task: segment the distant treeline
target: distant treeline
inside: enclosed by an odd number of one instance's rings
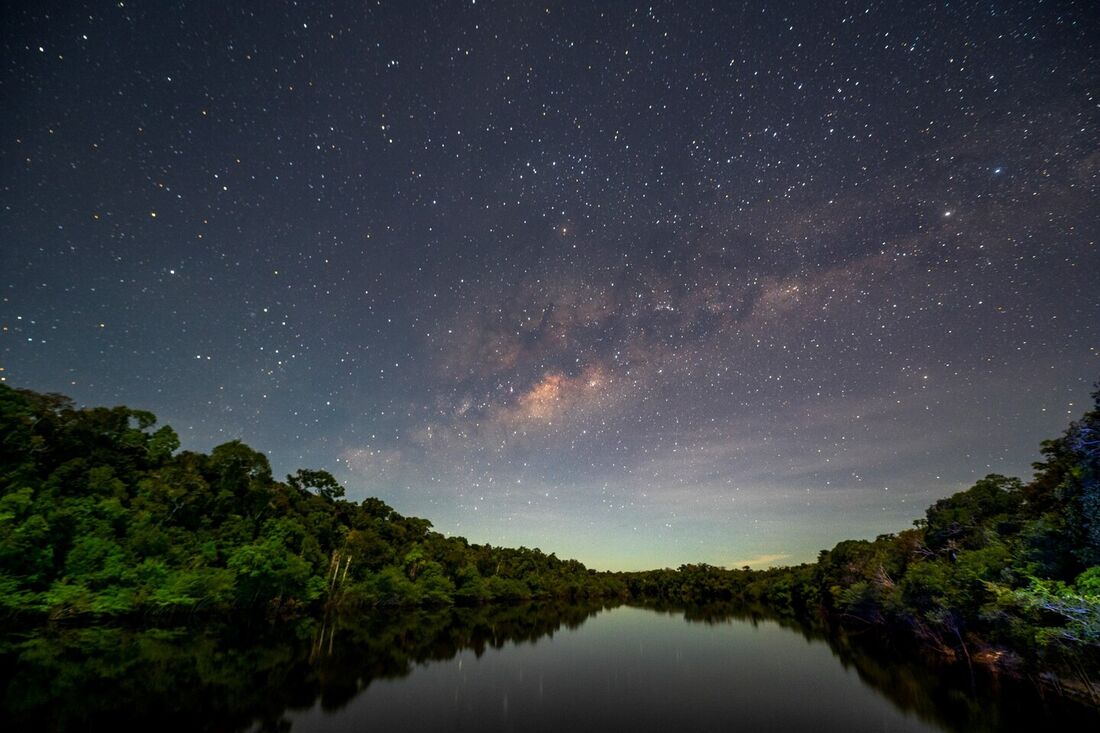
[[[0,613],[58,618],[88,615],[113,616],[155,613],[214,612],[251,608],[285,613],[327,603],[350,607],[442,605],[555,597],[573,599],[624,594],[621,579],[535,549],[490,547],[434,532],[428,520],[402,516],[376,497],[355,503],[342,499],[343,489],[326,471],[302,470],[278,482],[265,456],[237,440],[217,446],[209,454],[181,451],[176,433],[168,426],[156,428],[153,414],[125,407],[77,409],[67,397],[0,387]]]
[[[276,481],[265,456],[236,440],[204,454],[182,450],[171,427],[156,428],[153,414],[124,407],[77,409],[67,397],[0,386],[0,613],[33,619],[258,609],[286,613],[327,605],[350,609],[386,606],[441,606],[551,598],[663,599],[679,603],[734,601],[762,604],[778,613],[821,616],[846,624],[869,624],[900,631],[946,653],[997,655],[1005,662],[1042,657],[1086,677],[1100,672],[1100,389],[1093,395],[1094,407],[1055,440],[1045,441],[1031,482],[995,475],[933,505],[914,528],[873,540],[843,541],[812,564],[761,571],[698,565],[636,573],[603,573],[535,549],[490,547],[434,532],[427,520],[402,516],[375,497],[356,503],[344,500],[342,487],[326,471],[304,470]]]

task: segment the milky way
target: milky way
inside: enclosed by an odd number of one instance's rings
[[[277,473],[304,467],[332,469],[355,500],[371,494],[471,541],[533,546],[607,569],[804,562],[839,540],[904,529],[930,503],[993,471],[1027,477],[1039,444],[1083,411],[1100,370],[1099,19],[1094,3],[713,3],[664,3],[121,3],[8,4],[3,24],[0,250],[0,376],[11,385],[67,393],[83,404],[125,404],[153,411],[197,451],[237,437],[269,455]]]

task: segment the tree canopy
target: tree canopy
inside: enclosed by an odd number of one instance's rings
[[[343,499],[344,488],[325,470],[302,469],[277,482],[265,455],[236,440],[215,447],[207,454],[179,450],[180,442],[171,427],[158,427],[152,413],[128,408],[76,408],[67,397],[0,386],[0,594],[0,612],[62,617],[250,608],[290,610],[328,602],[347,606],[432,605],[546,597],[580,597],[621,593],[622,587],[612,575],[592,573],[577,561],[564,561],[535,549],[490,547],[434,532],[428,520],[402,516],[376,497],[357,504]]]

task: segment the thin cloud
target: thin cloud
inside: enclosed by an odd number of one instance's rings
[[[741,568],[745,566],[755,569],[759,569],[774,566],[781,561],[791,557],[790,553],[773,553],[769,554],[761,554],[750,558],[731,561],[727,567],[734,568]]]

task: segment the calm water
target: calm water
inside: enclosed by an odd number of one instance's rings
[[[275,626],[155,630],[107,628],[77,629],[4,639],[0,651],[5,730],[84,730],[139,725],[171,730],[414,731],[700,730],[777,731],[976,731],[1065,727],[1100,731],[1100,713],[1061,703],[1044,702],[1032,688],[891,659],[868,651],[858,638],[832,638],[725,607],[664,612],[628,607],[528,606],[497,609],[471,609],[340,620],[307,620]]]
[[[374,682],[341,711],[325,712],[320,705],[290,716],[294,730],[311,731],[385,730],[526,731],[626,730],[637,731],[709,730],[842,731],[931,731],[940,729],[903,711],[861,681],[853,668],[844,669],[824,642],[812,642],[771,622],[754,624],[736,619],[716,624],[686,623],[681,614],[661,614],[648,610],[620,607],[595,616],[578,629],[531,643],[512,644],[479,656],[467,649],[448,661],[425,664],[405,679]]]

